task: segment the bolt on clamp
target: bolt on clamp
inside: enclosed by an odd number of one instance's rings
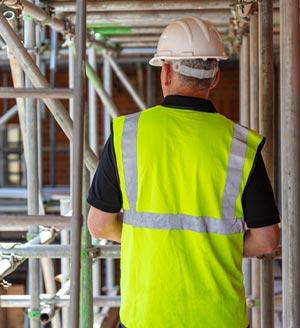
[[[260,308],[261,306],[261,300],[259,298],[255,298],[250,296],[246,298],[246,303],[248,308]]]

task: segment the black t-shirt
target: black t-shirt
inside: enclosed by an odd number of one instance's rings
[[[244,214],[244,218],[249,228],[255,228],[269,226],[280,222],[279,214],[274,197],[273,191],[269,180],[261,154],[259,149],[254,164],[242,197],[242,203]],[[112,136],[110,136],[106,143],[102,152],[101,159],[91,185],[87,200],[90,205],[103,211],[111,213],[116,213],[120,211],[122,207],[122,196],[119,182]],[[169,96],[164,99],[162,105],[167,107],[202,111],[216,113],[216,111],[212,103],[208,100],[198,98],[179,96]]]

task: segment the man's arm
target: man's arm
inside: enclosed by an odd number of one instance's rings
[[[121,238],[122,225],[122,221],[117,217],[122,207],[122,196],[119,183],[114,152],[112,134],[108,139],[102,152],[100,161],[92,182],[89,192],[87,200],[91,207],[88,216],[88,227],[90,232],[93,237],[106,239],[120,242]]]
[[[267,227],[249,229],[246,231],[244,239],[244,257],[255,257],[260,255],[273,253],[278,248],[280,237],[280,232],[278,224],[273,224],[275,225],[265,226]]]
[[[121,241],[122,225],[122,221],[118,217],[118,213],[112,213],[104,212],[96,208],[91,206],[88,216],[87,222],[88,228],[90,232],[93,237],[98,239],[100,238],[115,241],[120,243]]]

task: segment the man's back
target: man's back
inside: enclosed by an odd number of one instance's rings
[[[157,106],[142,113],[116,119],[113,125],[116,156],[125,212],[123,221],[122,244],[121,292],[122,296],[121,319],[125,327],[199,327],[216,327],[223,322],[225,327],[247,327],[246,309],[241,266],[243,251],[243,235],[244,229],[241,196],[255,158],[256,150],[262,138],[235,124],[221,115],[213,113]],[[213,308],[217,310],[214,318],[206,315]],[[247,146],[247,140],[252,138],[252,144]]]

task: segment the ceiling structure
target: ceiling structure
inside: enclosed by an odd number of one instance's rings
[[[96,40],[98,48],[103,46],[115,48],[121,57],[144,56],[150,56],[154,53],[160,35],[165,27],[172,21],[192,15],[209,21],[217,27],[225,43],[226,51],[230,57],[234,57],[238,54],[242,34],[249,32],[249,16],[257,11],[258,0],[202,0],[180,1],[176,0],[158,1],[124,0],[97,1],[87,0],[87,25],[89,33],[87,40]],[[74,29],[76,9],[75,1],[50,0],[38,4],[40,12],[36,12],[34,17],[36,21],[43,25],[54,26],[48,22],[54,18],[59,30],[67,38],[69,32],[73,33]],[[31,10],[37,11],[32,7],[36,7],[26,0],[3,0],[9,10],[14,9],[19,18],[30,16]],[[279,1],[273,1],[274,48],[279,49]],[[59,47],[60,58],[65,58],[66,51]],[[0,60],[6,60],[6,51],[1,51]],[[47,57],[48,50],[46,46],[42,51],[44,56]],[[27,5],[30,10],[26,12]]]

